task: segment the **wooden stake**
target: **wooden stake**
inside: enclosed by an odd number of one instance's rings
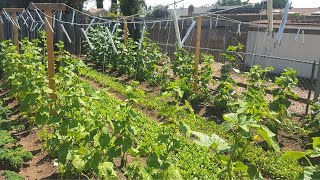
[[[25,10],[22,8],[4,8],[4,9],[7,13],[11,13],[12,14],[12,18],[15,24],[16,23],[18,25],[17,17],[17,13],[21,13]],[[19,33],[18,28],[17,26],[13,24],[13,34],[14,44],[17,48],[18,53],[20,51],[19,42]]]
[[[127,48],[128,42],[128,30],[127,19],[124,19],[124,43]]]
[[[195,65],[194,78],[193,91],[195,92],[197,91],[198,81],[197,83],[198,79],[198,75],[199,65],[200,57],[201,53],[200,55],[201,38],[202,22],[202,16],[199,16],[197,19],[197,26],[196,43],[195,58]]]
[[[47,19],[45,22],[46,39],[47,43],[48,64],[48,71],[49,87],[52,91],[51,95],[50,93],[50,97],[53,101],[54,100],[56,99],[55,90],[55,83],[54,79],[55,71],[54,52],[53,38],[52,25],[52,11],[65,11],[66,9],[65,5],[61,3],[30,3],[30,6],[31,10],[35,10],[35,9],[44,11],[45,14]]]

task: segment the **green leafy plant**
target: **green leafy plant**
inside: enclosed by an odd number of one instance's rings
[[[298,95],[294,92],[293,93],[293,88],[298,84],[298,80],[296,76],[297,75],[297,71],[293,69],[285,69],[285,72],[282,73],[280,77],[276,77],[275,82],[277,86],[277,88],[272,91],[272,94],[274,98],[273,103],[272,101],[270,105],[271,109],[277,112],[283,117],[291,116],[290,115],[290,113],[288,109],[291,105],[291,103],[289,99],[290,98],[298,99]]]
[[[320,137],[314,137],[313,140],[312,146],[312,150],[308,150],[304,152],[298,151],[286,151],[282,157],[284,159],[291,159],[295,160],[304,159],[307,161],[308,164],[309,165],[304,168],[304,172],[300,175],[298,179],[319,179],[320,177],[320,167],[318,163],[316,163],[313,165],[310,158],[319,158],[320,156]]]

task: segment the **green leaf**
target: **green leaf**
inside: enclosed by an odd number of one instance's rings
[[[250,164],[248,169],[248,173],[250,180],[262,180],[264,179],[262,175],[259,171],[257,167],[254,165]]]
[[[183,178],[181,174],[180,173],[178,168],[172,165],[170,165],[168,169],[165,172],[164,179],[169,180],[183,180]]]
[[[75,167],[78,172],[79,172],[83,171],[86,163],[81,157],[80,155],[75,155],[72,161],[72,165]]]
[[[227,121],[231,122],[235,124],[237,124],[238,118],[238,114],[234,113],[228,113],[230,114],[225,114],[223,117],[225,121]]]
[[[289,159],[298,160],[306,156],[307,155],[309,154],[305,152],[295,151],[288,151],[283,154],[285,155],[282,155],[281,159]]]
[[[181,133],[186,137],[190,137],[190,135],[192,132],[191,128],[186,124],[182,121],[180,121],[179,128]]]
[[[234,165],[234,171],[241,171],[246,172],[248,170],[248,166],[243,163],[244,162],[236,161]]]
[[[320,179],[320,167],[318,166],[311,167],[309,166],[307,167],[305,167],[304,170],[303,174],[301,174],[298,178],[298,179],[309,180],[316,180]]]
[[[192,134],[199,138],[199,140],[195,140],[194,142],[199,145],[202,146],[209,147],[211,146],[216,149],[217,153],[219,153],[226,150],[230,149],[230,147],[226,141],[221,138],[217,135],[216,134],[212,134],[211,137],[202,133],[193,131]]]
[[[274,140],[275,134],[268,129],[267,127],[260,125],[252,125],[254,126],[250,126],[252,127],[257,131],[262,138],[267,142],[269,146],[275,148],[273,149],[277,151],[280,152],[280,148],[277,142]]]
[[[320,157],[320,137],[314,137],[313,140],[313,155],[312,153],[311,157]]]
[[[113,165],[114,167],[113,163],[109,162],[102,162],[104,163],[100,163],[98,167],[99,175],[99,177],[106,179],[110,178],[111,177],[117,177],[117,174],[115,170],[114,172]]]

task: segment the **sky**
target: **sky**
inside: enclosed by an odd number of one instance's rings
[[[179,8],[182,7],[186,8],[191,4],[192,4],[196,7],[206,5],[210,5],[215,3],[217,1],[215,0],[184,0],[184,1],[177,4],[178,9]],[[292,0],[293,6],[293,7],[298,8],[316,7],[320,7],[320,0]],[[148,6],[153,6],[161,4],[165,5],[173,3],[175,1],[174,0],[146,0],[145,1]],[[95,0],[88,0],[88,2],[86,6],[86,9],[90,9],[91,7],[95,7]],[[111,0],[104,0],[104,7],[105,9],[109,9],[110,3]],[[251,0],[248,2],[254,3],[261,2],[261,0]],[[172,8],[173,8],[173,6],[169,7]],[[180,1],[179,0],[175,0],[176,1]]]

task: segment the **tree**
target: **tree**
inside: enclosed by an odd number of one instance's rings
[[[39,3],[64,3],[76,9],[81,10],[83,9],[83,2],[84,4],[85,0],[14,0],[16,1],[8,0],[0,0],[0,9],[7,7],[28,8],[30,2]]]
[[[103,0],[96,0],[96,4],[97,8],[103,8]]]
[[[167,6],[159,5],[157,6],[155,6],[153,11],[149,14],[146,16],[149,18],[164,19],[169,18],[170,14],[168,10],[168,7]]]
[[[142,11],[145,6],[145,1],[143,0],[120,0],[120,8],[122,12],[122,13],[124,16],[128,16],[142,12]]]
[[[244,2],[243,2],[240,0],[219,0],[213,5],[216,6],[228,6],[243,5],[248,4],[248,1],[250,0],[248,0]]]
[[[116,0],[111,0],[110,12],[115,13],[117,12],[118,6],[118,1]]]
[[[288,0],[273,0],[273,8],[276,9],[281,9],[285,8],[287,1]],[[267,2],[262,2],[255,5],[256,8],[261,8],[266,9],[267,7]],[[290,7],[291,9],[292,7],[292,1]]]

